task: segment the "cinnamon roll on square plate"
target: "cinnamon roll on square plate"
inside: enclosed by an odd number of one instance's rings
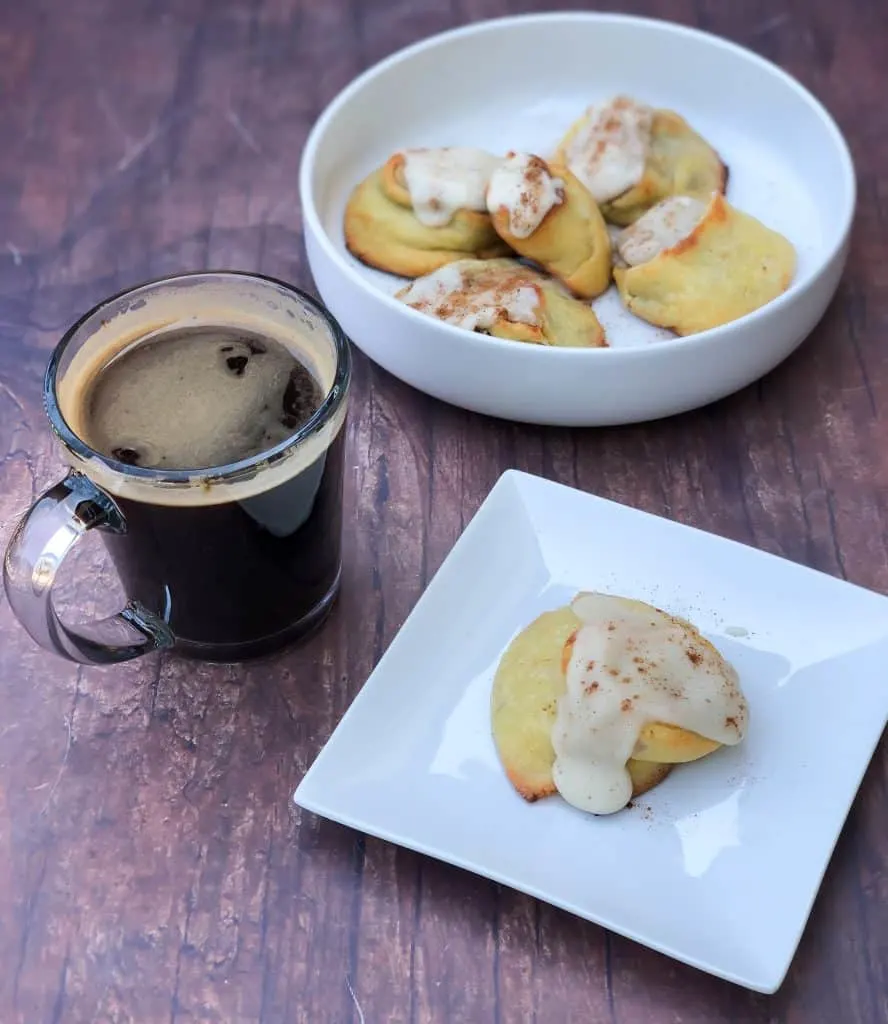
[[[295,792],[299,806],[366,833],[450,863],[534,896],[718,976],[763,992],[775,992],[786,974],[838,837],[888,718],[884,668],[888,653],[888,598],[742,544],[527,474],[510,471],[501,477],[443,563]],[[480,923],[484,909],[468,906],[464,914]]]

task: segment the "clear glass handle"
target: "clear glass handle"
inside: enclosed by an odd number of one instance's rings
[[[4,586],[10,605],[27,632],[42,647],[75,662],[92,665],[105,665],[129,660],[173,644],[173,635],[164,619],[135,602],[130,602],[117,614],[74,629],[61,622],[53,606],[52,587],[62,562],[75,543],[89,530],[99,529],[117,533],[126,532],[125,520],[113,500],[80,473],[74,472],[45,492],[32,506],[10,540],[4,560]]]

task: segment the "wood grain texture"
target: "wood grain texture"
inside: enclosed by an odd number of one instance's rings
[[[762,547],[877,590],[888,590],[888,131],[884,92],[888,52],[888,9],[882,0],[636,0],[621,7],[715,30],[779,62],[823,98],[849,137],[859,170],[860,204],[848,272],[826,318],[799,352],[762,382],[708,409],[656,424],[612,430],[570,431],[507,425],[444,406],[406,387],[358,356],[347,465],[345,574],[342,599],[326,629],[305,647],[245,669],[191,666],[165,656],[110,671],[72,667],[35,649],[0,605],[0,1020],[5,1024],[256,1022],[522,1022],[594,1024],[874,1024],[888,1020],[888,761],[880,748],[849,818],[788,980],[775,998],[754,996],[484,880],[294,810],[289,795],[502,469],[517,467]],[[256,269],[311,287],[300,239],[297,167],[301,145],[318,110],[359,70],[405,43],[468,20],[549,6],[512,0],[95,0],[36,0],[0,11],[0,537],[60,468],[40,408],[40,381],[48,353],[69,321],[105,294],[163,273],[203,267]],[[110,589],[114,581],[100,546],[91,546],[79,562]],[[552,7],[587,9],[590,4],[559,0]],[[76,597],[90,611],[93,591]]]

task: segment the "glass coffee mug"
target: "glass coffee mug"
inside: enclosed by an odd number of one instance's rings
[[[214,661],[238,661],[270,652],[305,635],[324,619],[335,597],[340,580],[343,461],[350,360],[348,342],[334,319],[313,299],[282,281],[234,272],[185,274],[145,284],[103,302],[72,326],[53,353],[45,376],[44,399],[47,416],[71,470],[32,505],[10,540],[4,563],[4,585],[13,611],[33,639],[44,648],[84,665],[126,661],[159,648],[172,648],[185,656]],[[95,450],[76,432],[90,383],[122,353],[180,330],[202,327],[273,341],[295,355],[320,386],[320,406],[291,436],[260,454],[208,469],[165,470],[128,464],[128,449],[114,449],[114,457]],[[122,583],[128,603],[119,613],[82,626],[64,625],[53,606],[52,588],[61,564],[78,539],[94,529],[101,532]],[[208,425],[214,405],[203,396]]]

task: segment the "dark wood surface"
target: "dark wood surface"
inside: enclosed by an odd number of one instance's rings
[[[0,620],[0,1022],[59,1022],[538,1022],[874,1024],[888,1019],[888,797],[884,746],[876,755],[848,820],[789,977],[775,998],[755,996],[482,879],[293,810],[289,795],[501,470],[514,466],[756,545],[877,590],[888,590],[888,106],[888,6],[881,0],[638,0],[623,9],[701,25],[778,61],[824,99],[849,137],[859,169],[859,209],[848,273],[823,323],[798,353],[761,383],[709,409],[653,425],[613,430],[568,431],[507,425],[447,407],[397,382],[358,355],[349,444],[344,591],[331,622],[307,647],[248,668],[194,667],[167,656],[112,670],[78,669],[34,648],[2,604]],[[0,5],[0,515],[5,529],[60,469],[40,407],[40,380],[49,351],[72,318],[108,293],[161,273],[206,266],[257,269],[311,287],[300,236],[296,165],[307,130],[324,103],[359,70],[403,44],[466,20],[547,6],[506,0],[69,0]],[[80,562],[110,586],[111,574],[97,545]]]

